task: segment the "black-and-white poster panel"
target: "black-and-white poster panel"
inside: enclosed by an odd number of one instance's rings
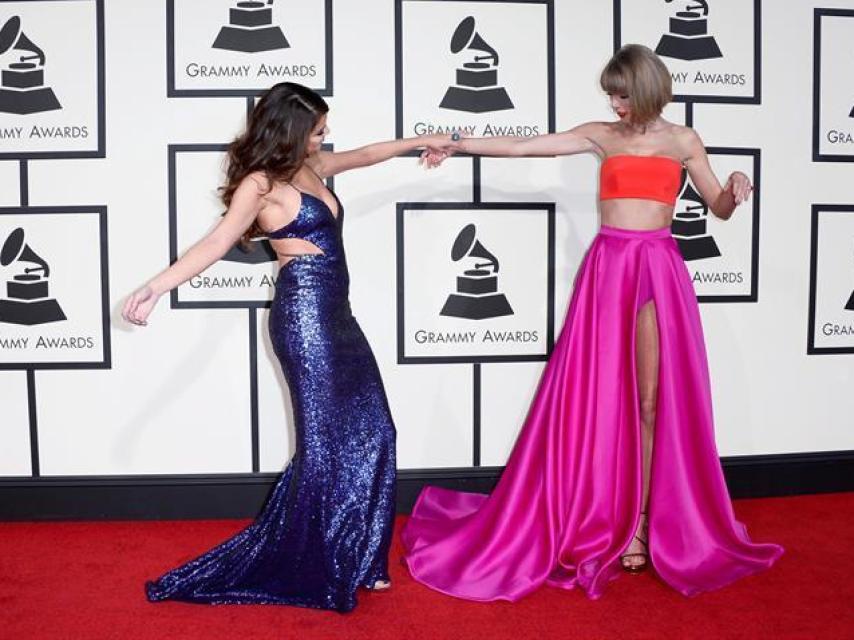
[[[534,361],[547,359],[553,347],[554,302],[554,205],[550,203],[399,203],[397,216],[398,334],[398,363]]]
[[[760,103],[760,0],[614,0],[615,49],[627,43],[638,43],[648,46],[659,55],[671,71],[675,101],[753,103]]]
[[[759,179],[759,149],[707,148],[711,167],[722,182],[734,171],[741,171],[749,177],[755,188],[749,201],[739,206],[728,221],[716,217],[696,189],[687,172],[683,171],[683,180],[677,200],[671,229],[685,261],[700,302],[756,302],[758,297],[758,263],[760,198]]]
[[[220,144],[204,145],[169,145],[169,175],[170,261],[174,261],[218,223],[224,210],[218,191],[225,179],[224,171],[227,145]],[[268,307],[273,296],[278,269],[278,261],[274,250],[266,239],[256,237],[247,248],[239,244],[231,248],[222,259],[171,292],[171,308],[235,308]],[[326,143],[323,150],[332,150],[332,145]],[[327,187],[332,188],[332,178],[327,180]]]
[[[224,208],[217,190],[224,180],[225,145],[172,145],[169,150],[170,158],[170,261],[174,261],[218,223]],[[232,248],[222,259],[171,292],[172,308],[246,307],[268,307],[273,294],[277,269],[276,255],[267,240],[252,241],[250,250],[246,251],[239,245]]]
[[[104,36],[102,0],[39,0],[17,1],[0,0],[0,158],[104,157]]]
[[[854,72],[854,10],[828,9],[815,9],[814,26],[814,94],[813,123],[813,160],[818,161],[854,161]]]
[[[108,291],[106,209],[102,207],[28,207],[24,208],[0,208],[0,345],[0,369],[37,369],[110,368],[110,340],[108,322]]]
[[[845,353],[854,353],[854,205],[812,205],[810,296],[808,354]]]
[[[290,81],[305,85],[324,95],[332,95],[332,0],[204,0],[167,0],[168,92],[169,96],[256,96],[277,82]]]
[[[491,1],[423,0],[397,0],[396,32],[397,98],[397,135],[404,136],[457,131],[469,136],[533,136],[554,131],[553,10],[551,0],[539,1],[497,0]]]

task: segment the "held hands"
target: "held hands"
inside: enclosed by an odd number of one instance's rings
[[[728,178],[724,187],[724,191],[731,194],[734,200],[736,206],[748,200],[753,189],[749,179],[745,174],[739,171],[734,171]]]
[[[445,160],[459,150],[459,136],[433,135],[423,136],[425,149],[422,152],[419,160],[419,164],[423,165],[425,169],[430,169],[438,167]]]
[[[127,300],[122,311],[122,316],[125,321],[141,326],[146,326],[148,316],[159,299],[160,295],[153,292],[152,288],[148,285],[144,285],[132,294]]]

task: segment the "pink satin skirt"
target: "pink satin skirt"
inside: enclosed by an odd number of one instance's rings
[[[669,230],[633,231],[602,226],[580,268],[565,322],[517,442],[496,488],[490,496],[425,487],[402,533],[408,568],[416,580],[446,594],[475,601],[517,600],[544,584],[564,588],[580,587],[591,599],[601,596],[607,583],[622,573],[619,558],[633,538],[642,506],[642,447],[635,351],[637,313],[646,302],[655,302],[660,348],[659,381],[648,512],[650,561],[655,571],[668,584],[685,595],[695,595],[771,567],[784,551],[778,545],[751,543],[744,526],[735,520],[714,440],[709,374],[698,305],[686,266]]]

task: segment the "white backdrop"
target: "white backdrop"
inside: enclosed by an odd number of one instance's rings
[[[179,162],[174,186],[169,179],[170,145],[222,145],[243,125],[251,83],[205,95],[174,95],[197,85],[179,78],[169,91],[166,22],[172,3],[146,0],[105,0],[104,13],[104,157],[24,157],[32,148],[10,136],[0,139],[0,242],[17,226],[27,227],[27,243],[51,264],[51,294],[58,300],[94,295],[97,310],[98,249],[91,235],[78,239],[43,216],[28,226],[25,216],[40,216],[36,208],[106,207],[108,252],[102,282],[109,322],[101,364],[43,369],[32,365],[5,339],[59,330],[60,323],[25,326],[0,319],[0,476],[222,473],[253,471],[252,345],[257,355],[257,470],[281,470],[293,445],[288,395],[266,336],[267,311],[262,308],[174,308],[164,296],[145,330],[129,328],[117,316],[124,296],[170,261],[170,185],[180,204],[172,213],[188,222],[181,230],[209,228],[219,214],[212,196],[220,178],[210,158],[194,163],[182,182]],[[722,456],[854,449],[854,310],[844,310],[846,292],[854,292],[854,208],[813,214],[814,204],[854,205],[850,160],[854,155],[854,119],[840,111],[854,106],[850,40],[854,17],[827,15],[821,57],[821,91],[814,96],[814,8],[854,9],[854,1],[788,3],[762,2],[759,74],[755,83],[743,25],[719,39],[724,61],[735,55],[749,78],[733,92],[748,102],[672,104],[664,115],[679,123],[690,117],[707,145],[723,151],[714,166],[728,172],[727,152],[746,149],[759,159],[759,206],[739,208],[731,230],[708,225],[727,259],[729,231],[738,257],[710,270],[740,270],[756,290],[699,290],[711,368],[718,445]],[[402,470],[472,465],[475,365],[470,362],[400,362],[398,338],[398,203],[473,202],[473,160],[457,157],[427,174],[409,157],[337,177],[334,185],[346,209],[345,240],[351,275],[352,306],[378,357],[398,431],[398,464]],[[397,127],[395,0],[334,1],[329,22],[331,61],[315,41],[299,60],[305,29],[324,39],[324,2],[275,3],[272,13],[293,46],[282,54],[306,83],[323,88],[331,107],[329,142],[340,150],[395,137]],[[561,327],[575,271],[596,229],[596,162],[591,156],[557,159],[482,159],[478,194],[483,202],[554,203],[554,329]],[[553,116],[557,130],[610,115],[597,75],[614,48],[614,4],[554,0]],[[497,113],[494,122],[548,127],[545,4],[516,23],[509,19],[515,3],[498,3],[501,20],[480,20],[477,28],[500,55],[498,82],[531,113]],[[91,11],[80,11],[80,25],[56,14],[26,16],[21,5],[84,5],[88,0],[0,2],[0,23],[20,14],[24,34],[45,50],[44,79],[71,108],[73,75],[94,78]],[[480,464],[503,465],[525,414],[544,362],[483,362],[479,366]],[[446,46],[460,15],[490,11],[489,2],[401,2],[419,5],[419,49],[436,32],[436,64],[453,84],[455,63]],[[525,233],[523,214],[477,223],[485,246],[516,270],[504,246],[520,237],[539,243],[543,233]],[[709,33],[724,33],[734,19],[755,20],[753,0],[710,0]],[[623,34],[662,33],[680,2],[623,0],[659,27],[623,25]],[[459,226],[444,223],[446,235],[416,234],[405,255],[449,253],[449,241],[470,220],[461,212]],[[231,0],[175,0],[174,9],[204,13],[215,28],[226,23]],[[532,259],[526,278],[500,273],[509,300],[526,279],[542,289],[543,262]],[[48,118],[0,112],[0,133],[30,117]],[[811,262],[815,276],[816,337],[811,342]],[[97,124],[91,138],[76,147],[79,156],[97,149]],[[455,268],[450,262],[437,270],[452,292]],[[79,51],[86,69],[58,68]],[[93,111],[97,102],[88,88],[78,108]],[[415,82],[404,100],[422,100],[423,87]],[[302,3],[318,7],[290,15],[290,6]],[[838,328],[836,335],[819,335],[828,322]],[[191,54],[194,47],[180,45],[175,58]],[[827,128],[844,134],[829,144]],[[429,5],[437,5],[436,23],[429,21]],[[403,37],[404,60],[414,55]],[[185,196],[194,189],[202,189],[196,202]],[[1,272],[4,287],[14,265]],[[87,331],[98,337],[97,319]],[[178,250],[190,240],[179,234]],[[717,60],[709,73],[727,65]]]

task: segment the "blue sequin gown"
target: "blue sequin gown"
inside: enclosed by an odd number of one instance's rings
[[[145,585],[149,600],[156,601],[169,599],[205,603],[286,604],[347,612],[356,605],[356,589],[388,579],[387,564],[395,506],[395,431],[377,364],[362,331],[351,313],[348,297],[349,281],[341,234],[343,208],[339,202],[337,219],[323,201],[303,192],[299,213],[291,223],[269,235],[273,238],[300,238],[316,244],[324,254],[296,257],[280,269],[269,319],[270,336],[290,389],[296,433],[296,451],[256,520],[237,535],[197,558]]]

